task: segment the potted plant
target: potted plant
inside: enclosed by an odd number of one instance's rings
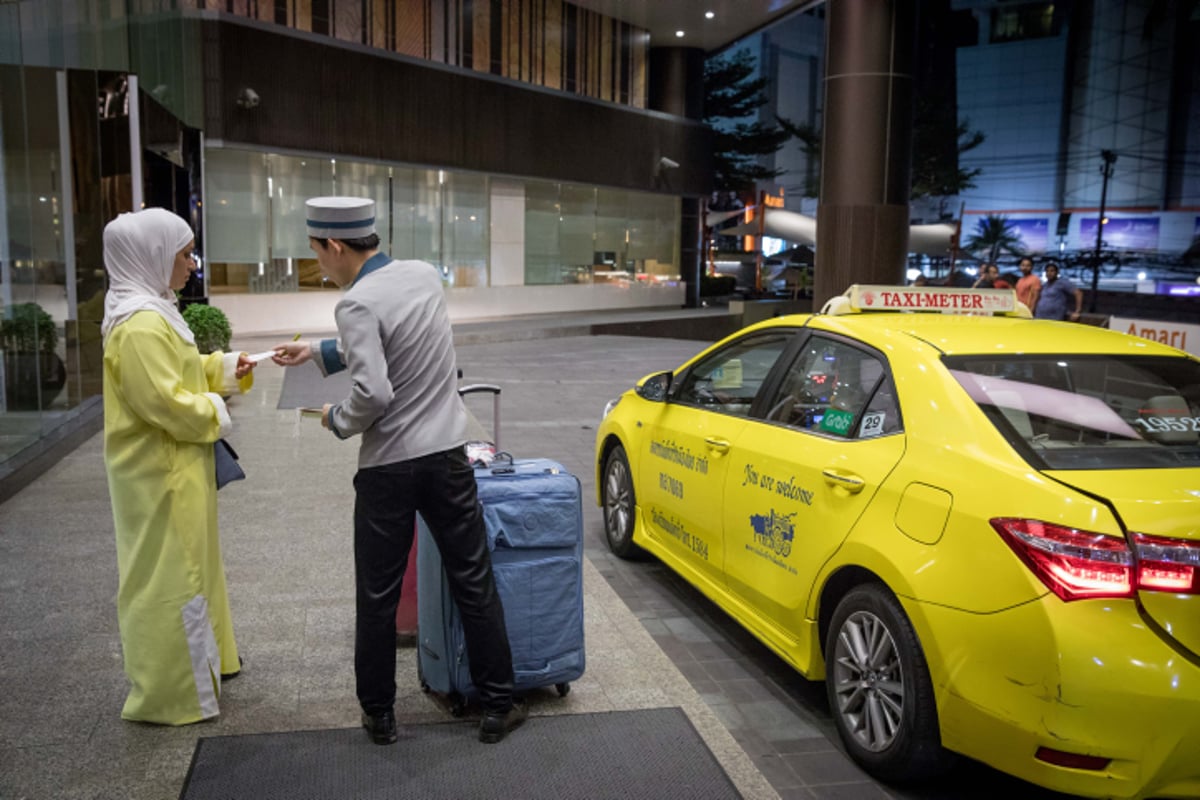
[[[0,320],[0,348],[4,352],[5,395],[8,411],[48,409],[67,381],[65,366],[56,351],[58,339],[57,328],[51,316],[38,303],[28,302],[10,306]]]
[[[193,333],[197,347],[203,355],[217,351],[228,352],[231,335],[231,327],[225,313],[218,308],[202,303],[192,303],[185,308],[182,313],[184,319]]]

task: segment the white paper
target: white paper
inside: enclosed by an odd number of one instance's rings
[[[269,350],[254,354],[248,355],[247,358],[251,361],[258,363],[264,360],[268,360],[277,353],[273,350]]]

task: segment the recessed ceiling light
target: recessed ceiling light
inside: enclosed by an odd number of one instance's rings
[[[685,36],[685,32],[682,30],[676,30],[675,34],[677,38],[682,38]]]
[[[706,11],[705,14],[705,18],[708,19],[712,19],[715,17],[715,13],[712,11]]]

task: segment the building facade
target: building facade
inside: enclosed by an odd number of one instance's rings
[[[698,275],[698,253],[686,244],[710,180],[707,129],[683,113],[682,86],[656,76],[651,63],[672,63],[640,28],[560,0],[376,0],[220,0],[23,0],[0,5],[0,305],[4,308],[5,396],[0,408],[0,478],[30,443],[66,434],[97,410],[100,381],[104,278],[101,237],[104,225],[121,212],[152,206],[171,208],[193,224],[203,268],[183,292],[184,299],[222,307],[237,334],[329,329],[338,292],[321,279],[304,233],[304,200],[314,195],[349,194],[374,197],[383,247],[395,257],[425,259],[442,270],[452,319],[542,312],[682,305]]]
[[[1200,237],[1200,49],[1200,13],[1194,3],[1150,0],[1077,0],[1056,3],[985,0],[933,0],[919,4],[914,70],[914,124],[919,130],[931,105],[945,114],[937,126],[951,132],[957,120],[985,136],[980,145],[957,155],[952,142],[933,155],[975,175],[972,186],[958,194],[913,201],[913,223],[940,221],[941,215],[962,216],[964,241],[987,215],[1004,216],[1026,250],[1045,256],[1089,252],[1095,247],[1101,191],[1105,192],[1104,250],[1188,273],[1181,257]],[[750,48],[768,81],[769,101],[759,114],[766,123],[778,116],[821,129],[825,48],[823,7],[816,7],[730,46]],[[789,210],[813,215],[819,188],[819,160],[793,139],[773,159]],[[1116,156],[1104,190],[1104,150]]]

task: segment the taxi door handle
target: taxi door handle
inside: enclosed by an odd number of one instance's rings
[[[730,444],[728,441],[712,437],[706,437],[705,441],[710,449],[720,454],[724,454],[729,450]]]
[[[850,493],[854,494],[859,492],[864,488],[865,484],[864,480],[852,473],[842,472],[833,468],[827,468],[822,471],[822,474],[828,484],[842,487]]]

